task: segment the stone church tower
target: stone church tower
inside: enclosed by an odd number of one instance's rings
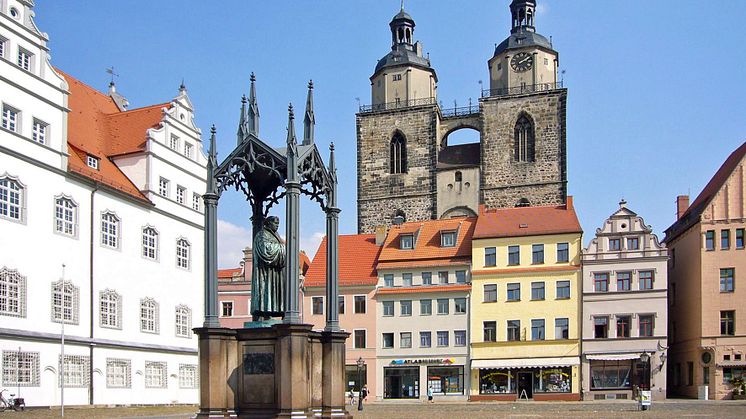
[[[489,89],[484,90],[478,106],[442,110],[437,101],[437,76],[419,42],[413,42],[415,22],[403,9],[390,21],[393,49],[379,61],[371,78],[372,104],[361,107],[357,117],[358,179],[358,232],[371,234],[377,226],[389,225],[396,220],[414,221],[477,214],[481,203],[490,208],[563,204],[566,200],[566,91],[557,80],[558,56],[549,40],[535,31],[536,0],[513,0],[510,6],[512,21],[510,36],[496,47],[494,55],[488,62],[490,81]],[[448,145],[448,134],[465,127],[480,132],[480,143]]]

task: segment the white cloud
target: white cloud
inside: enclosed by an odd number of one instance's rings
[[[536,5],[536,11],[537,15],[545,15],[549,11],[549,7],[545,4],[544,3],[540,3]]]
[[[217,223],[218,231],[218,266],[222,269],[238,267],[243,257],[243,249],[248,246],[251,246],[252,239],[251,236],[251,229],[235,225],[227,221],[219,219]]]
[[[308,256],[312,261],[321,242],[325,235],[325,232],[314,232],[309,236],[302,236],[300,242],[300,249],[305,251]]]

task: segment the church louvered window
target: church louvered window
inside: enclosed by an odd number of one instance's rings
[[[397,132],[392,138],[390,146],[390,173],[393,174],[407,173],[407,160],[406,139],[401,133]]]
[[[514,157],[516,161],[523,162],[531,162],[535,161],[535,153],[534,128],[533,124],[527,115],[523,114],[518,120],[515,127],[514,150]]]

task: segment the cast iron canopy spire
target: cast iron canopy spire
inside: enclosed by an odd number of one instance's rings
[[[256,90],[255,85],[256,77],[252,71],[250,78],[251,85],[250,86],[250,92],[249,96],[247,116],[248,121],[248,132],[258,138],[259,134],[259,121],[260,115],[257,100]]]
[[[305,145],[310,145],[314,143],[314,135],[315,119],[313,107],[313,82],[311,79],[308,84],[308,90],[305,114],[304,119],[304,136],[302,144]]]

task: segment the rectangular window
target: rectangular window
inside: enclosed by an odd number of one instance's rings
[[[544,262],[544,245],[542,244],[535,244],[533,245],[532,246],[532,264],[543,264]]]
[[[421,276],[422,278],[422,284],[425,285],[432,285],[432,272],[422,272]]]
[[[161,177],[159,180],[159,193],[161,196],[168,197],[169,195],[169,184],[170,182],[166,179]]]
[[[0,217],[18,221],[22,220],[23,213],[24,209],[22,205],[24,201],[24,196],[25,190],[18,181],[11,179],[4,177],[0,179]]]
[[[487,267],[492,267],[496,266],[496,248],[494,247],[488,247],[486,248],[485,249],[485,257],[484,266]]]
[[[0,37],[0,58],[5,57],[5,52],[7,44],[7,39]]]
[[[454,231],[449,231],[447,232],[441,232],[441,247],[455,247],[456,245],[456,232]]]
[[[441,315],[448,314],[449,314],[449,299],[445,298],[447,299],[437,299],[437,314]]]
[[[720,246],[721,250],[726,250],[730,248],[730,231],[728,230],[721,230],[721,242]]]
[[[60,281],[52,283],[52,321],[58,323],[63,321],[67,324],[78,324],[79,318],[79,288],[75,286],[70,282],[66,281]]]
[[[720,331],[721,335],[735,335],[735,311],[729,310],[731,311],[720,311]]]
[[[708,367],[703,367],[702,372],[703,370],[703,384],[706,385],[710,384],[710,376],[709,378],[710,372],[710,368]]]
[[[424,300],[420,300],[420,315],[426,315],[428,316],[432,314],[432,300],[428,299],[422,299]]]
[[[558,243],[557,246],[557,262],[560,263],[568,262],[569,260],[569,243]]]
[[[394,278],[393,274],[384,274],[384,287],[393,287],[394,285]]]
[[[507,341],[517,341],[521,340],[520,325],[520,320],[507,320]]]
[[[639,248],[639,239],[636,237],[632,238],[627,238],[627,249],[630,250],[638,250]]]
[[[520,263],[520,247],[518,246],[509,246],[508,249],[508,265],[513,265],[513,266],[521,264]]]
[[[400,236],[400,249],[404,250],[408,250],[413,249],[414,236],[411,234],[404,234]]]
[[[401,284],[405,287],[411,287],[412,285],[412,274],[410,273],[403,273],[402,276],[402,280],[403,284]]]
[[[639,315],[639,337],[649,337],[653,336],[654,326],[654,315]]]
[[[199,211],[201,207],[200,203],[201,201],[201,197],[199,194],[195,193],[193,193],[192,205],[192,209],[196,210],[194,211]]]
[[[21,387],[40,387],[40,356],[38,352],[30,352],[7,350],[2,350],[2,383],[4,386]]]
[[[145,388],[167,388],[167,370],[166,363],[162,362],[151,362],[145,361]]]
[[[191,338],[191,310],[188,306],[180,305],[176,307],[175,314],[175,331],[177,337]]]
[[[652,290],[654,282],[654,271],[639,271],[638,275],[639,283],[639,290]]]
[[[318,296],[320,297],[312,297],[312,314],[315,315],[323,315],[324,313],[324,304],[323,297]]]
[[[400,315],[403,316],[411,316],[412,314],[412,301],[410,300],[401,300],[400,303]]]
[[[545,339],[545,319],[534,319],[531,321],[532,325],[532,341],[541,340]]]
[[[457,270],[456,272],[455,270],[456,282],[458,284],[465,284],[466,282],[466,271],[464,270]]]
[[[412,343],[411,332],[401,332],[400,335],[400,348],[410,348],[412,347]]]
[[[507,301],[520,301],[520,283],[510,283],[508,284],[507,285]]]
[[[420,347],[424,348],[428,348],[431,347],[431,332],[427,331],[428,332],[420,332]]]
[[[555,340],[569,339],[569,318],[556,318],[555,321]]]
[[[448,284],[448,272],[446,271],[440,271],[442,272],[438,272],[439,280],[439,284]]]
[[[616,315],[617,323],[617,338],[626,338],[630,337],[631,323],[631,317],[626,315],[624,316]]]
[[[100,327],[115,328],[121,329],[121,296],[114,291],[108,289],[99,293],[100,299],[99,303],[100,311]]]
[[[617,284],[617,291],[631,291],[631,272],[616,272]]]
[[[495,284],[485,284],[483,290],[484,288],[484,302],[496,302],[497,300],[497,285]]]
[[[382,347],[385,348],[393,348],[394,344],[394,333],[382,333]]]
[[[438,331],[437,334],[437,346],[440,347],[448,347],[449,345],[449,332],[447,331]]]
[[[338,314],[344,314],[345,312],[345,297],[341,295],[339,296],[338,297]]]
[[[62,374],[58,374],[58,385],[60,386],[64,385],[67,388],[84,388],[88,386],[90,377],[90,359],[88,356],[70,355],[64,355],[66,356],[59,355],[58,362],[58,371],[62,371]]]
[[[734,292],[734,268],[720,268],[720,292],[724,293],[727,292]]]
[[[736,249],[744,249],[744,239],[745,229],[743,228],[739,228],[741,229],[736,229],[736,234],[735,245]]]
[[[3,108],[2,121],[2,127],[10,131],[15,132],[19,132],[19,126],[18,128],[19,118],[19,111],[4,104]]]
[[[496,321],[484,321],[483,324],[483,342],[496,342]]]
[[[184,156],[190,159],[194,158],[193,157],[193,145],[187,142],[185,142],[184,147]]]
[[[178,152],[179,148],[179,137],[178,137],[175,135],[171,135],[170,139],[169,146],[172,150],[174,150]]]
[[[179,388],[186,389],[194,389],[198,388],[198,366],[189,364],[179,364],[179,372],[178,376],[179,380]]]
[[[91,155],[87,155],[87,160],[86,158],[87,165],[95,170],[98,170],[99,166],[99,159],[96,157]]]
[[[190,243],[184,238],[177,240],[176,249],[176,253],[177,267],[185,269],[189,269],[189,264],[190,258],[189,254],[190,250]]]
[[[0,271],[0,315],[15,317],[26,317],[26,277],[22,275],[16,270],[11,270],[4,267]]]
[[[176,195],[176,202],[183,205],[185,202],[186,188],[185,188],[181,186],[177,186]]]
[[[594,273],[594,292],[608,292],[609,278],[609,273]]]
[[[556,299],[569,299],[570,297],[570,281],[557,281],[556,286]]]
[[[32,140],[40,144],[46,144],[47,140],[48,124],[35,118],[33,120]]]
[[[222,303],[221,301],[222,309],[222,317],[232,317],[233,315],[233,302],[227,301],[223,301]],[[314,302],[314,311],[316,307],[315,301]]]
[[[106,372],[107,388],[131,388],[131,361],[124,359],[117,359],[107,358],[106,363]]]
[[[354,330],[354,348],[359,349],[365,349],[366,347],[367,341],[366,343],[367,337],[366,330]]]
[[[613,239],[609,239],[609,250],[612,251],[617,251],[621,250],[621,239],[617,238]]]
[[[358,314],[362,314],[366,313],[366,297],[363,295],[359,296],[354,296],[354,313]]]
[[[140,328],[142,332],[159,334],[159,307],[157,302],[150,298],[141,299],[140,308]]]
[[[715,250],[714,240],[715,232],[714,230],[707,230],[705,234],[705,249],[709,251]]]
[[[544,300],[545,298],[545,283],[543,282],[532,282],[531,287],[531,299],[534,300]]]
[[[466,298],[454,298],[454,302],[455,306],[454,311],[455,314],[465,314],[467,311],[467,305]]]
[[[458,330],[454,331],[454,346],[461,347],[467,346],[466,345],[466,331],[464,330]]]
[[[694,366],[693,362],[687,362],[688,376],[687,381],[687,385],[689,386],[693,386],[694,384]]]
[[[33,55],[28,51],[24,49],[19,47],[18,51],[18,55],[17,62],[18,66],[27,71],[32,71],[32,59]]]
[[[594,319],[594,337],[598,339],[604,339],[608,338],[608,326],[609,320],[608,316],[595,316]]]

